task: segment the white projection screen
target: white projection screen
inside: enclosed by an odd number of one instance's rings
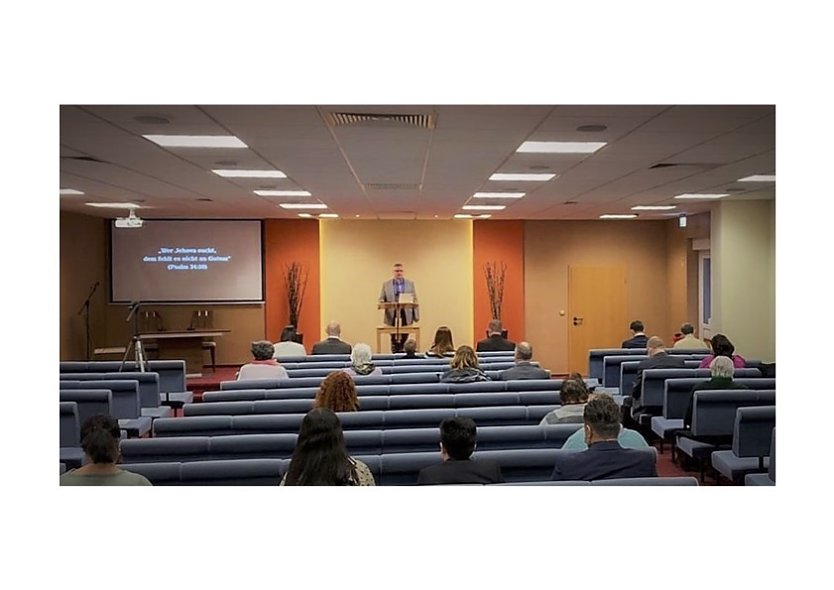
[[[262,223],[258,220],[146,220],[142,228],[116,228],[111,222],[110,235],[111,302],[136,302],[263,302],[263,276]]]

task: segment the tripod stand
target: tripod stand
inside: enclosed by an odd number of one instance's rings
[[[85,314],[85,342],[86,360],[88,361],[92,360],[92,347],[90,323],[90,312],[91,300],[100,283],[98,280],[94,283],[89,294],[79,310],[78,315]]]
[[[141,372],[147,372],[147,359],[143,344],[139,332],[139,327],[138,323],[139,315],[138,311],[142,304],[141,302],[135,302],[130,304],[130,311],[125,321],[129,322],[133,317],[134,321],[134,329],[132,338],[126,347],[124,356],[120,367],[119,372],[123,372],[127,359],[133,349],[137,370]]]

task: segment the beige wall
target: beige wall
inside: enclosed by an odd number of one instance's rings
[[[713,333],[722,332],[733,342],[738,353],[747,358],[775,362],[775,200],[756,201],[728,201],[717,204],[712,213],[711,248],[713,287],[713,309],[711,325]]]
[[[568,316],[559,317],[559,310],[568,310],[568,266],[573,265],[601,266],[620,265],[626,268],[627,292],[627,314],[630,319],[639,319],[645,322],[647,333],[671,340],[669,304],[669,268],[672,264],[676,276],[680,276],[680,247],[676,246],[674,260],[670,263],[667,257],[667,221],[614,222],[598,221],[527,221],[525,235],[525,326],[527,338],[534,346],[536,359],[556,373],[568,371]],[[627,324],[622,327],[620,341],[610,343],[616,346],[630,335]],[[679,297],[678,288],[673,296]]]
[[[128,306],[109,304],[108,220],[96,217],[60,212],[60,360],[80,360],[85,358],[84,329],[83,317],[76,315],[91,287],[97,280],[101,283],[92,301],[91,320],[93,347],[113,347],[126,345],[132,334],[133,324],[125,322]],[[222,364],[240,364],[250,358],[250,344],[252,340],[263,339],[265,330],[263,305],[214,305],[210,306],[188,305],[149,305],[142,308],[148,311],[160,311],[167,329],[183,329],[187,327],[194,309],[214,309],[215,327],[231,329],[231,332],[217,339],[217,363]]]
[[[322,337],[326,323],[332,319],[342,323],[342,338],[351,343],[366,342],[376,351],[376,326],[382,325],[382,313],[376,306],[382,283],[392,277],[391,269],[394,262],[403,262],[406,277],[415,282],[420,307],[421,349],[428,349],[437,326],[446,325],[451,328],[455,345],[471,344],[473,335],[472,248],[472,226],[470,221],[390,221],[335,220],[322,222],[320,227],[321,253],[321,309],[322,331],[318,338],[312,337],[311,342]],[[383,352],[390,352],[390,345],[383,340]]]

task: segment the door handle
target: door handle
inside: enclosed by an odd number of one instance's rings
[[[583,322],[583,318],[581,317],[573,317],[573,324],[574,326],[581,325]]]

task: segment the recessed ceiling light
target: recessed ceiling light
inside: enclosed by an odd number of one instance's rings
[[[360,217],[360,214],[356,214],[355,217],[358,218]]]
[[[141,207],[137,204],[132,202],[113,202],[101,203],[89,202],[85,204],[92,207],[107,208],[121,208],[136,209]]]
[[[290,209],[327,209],[327,205],[320,203],[312,203],[308,204],[302,203],[281,203],[280,206],[281,208]]]
[[[231,178],[286,178],[286,174],[278,170],[252,170],[230,169],[213,169],[212,172],[222,177]]]
[[[636,214],[604,214],[600,215],[600,219],[633,219],[639,216]]]
[[[472,217],[472,215],[468,214],[456,214],[455,213],[454,218],[459,219],[471,219]]]
[[[522,192],[476,192],[473,196],[473,198],[505,199],[516,199],[524,197],[526,193]]]
[[[60,189],[58,194],[65,195],[81,195],[85,194],[84,192],[73,189]]]
[[[255,190],[254,193],[260,196],[274,196],[297,197],[308,197],[313,195],[309,191],[299,190]]]
[[[576,131],[583,132],[599,132],[607,130],[607,126],[602,124],[589,124],[587,125],[583,125],[576,128]]]
[[[504,205],[464,205],[461,210],[478,211],[497,211],[505,209],[507,207]]]
[[[669,210],[676,209],[676,206],[668,205],[670,206],[655,206],[639,205],[631,207],[631,210],[635,210],[658,211],[664,211]]]
[[[478,216],[478,218],[483,219],[491,218],[491,215],[489,214],[482,214]]]
[[[516,151],[522,153],[558,153],[575,154],[594,153],[608,143],[606,142],[571,142],[549,141],[528,141],[523,143]]]
[[[338,218],[339,216],[338,214],[334,213],[324,213],[319,215],[319,218]]]
[[[701,199],[719,199],[730,195],[726,193],[718,194],[691,194],[687,193],[685,194],[677,195],[673,198],[678,199],[690,199],[694,200]]]
[[[298,216],[304,218],[311,218],[312,216],[312,214],[308,213],[299,213]]]
[[[494,181],[548,181],[554,178],[557,175],[553,173],[495,173],[490,176],[489,180]]]
[[[753,175],[739,179],[737,180],[740,182],[776,182],[776,175]]]
[[[207,148],[247,148],[248,146],[235,136],[199,135],[143,135],[143,137],[163,147],[184,147]]]

